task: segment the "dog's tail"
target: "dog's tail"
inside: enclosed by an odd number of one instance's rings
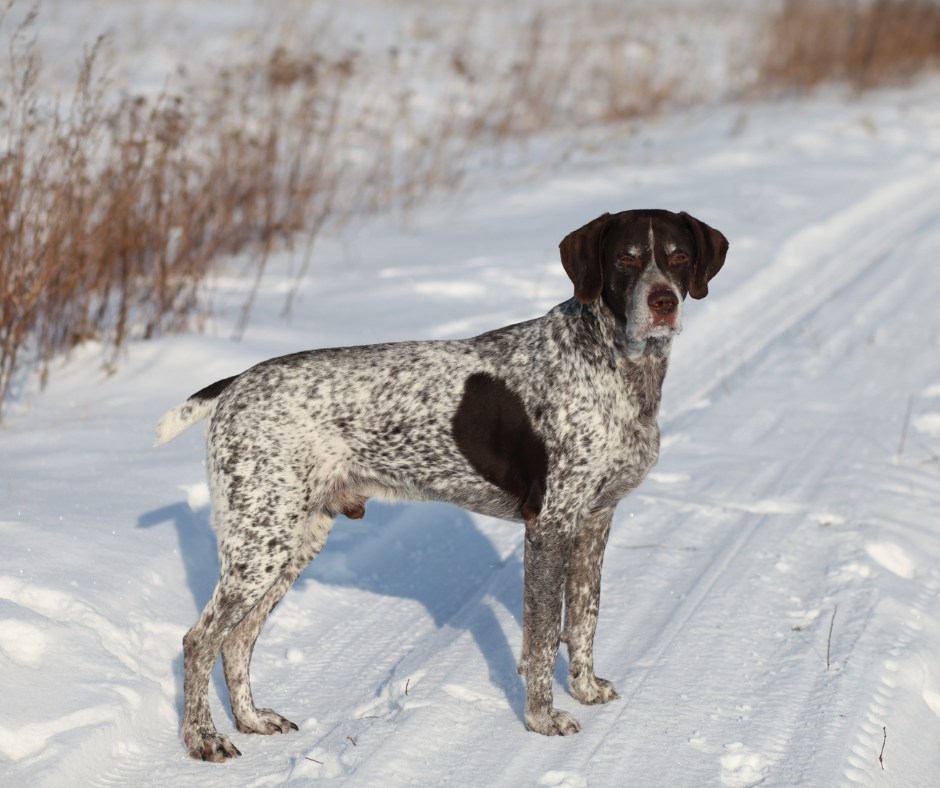
[[[154,446],[160,446],[172,440],[199,421],[207,416],[215,402],[221,394],[238,376],[234,376],[219,381],[201,390],[162,416],[157,425],[156,432],[157,436]]]

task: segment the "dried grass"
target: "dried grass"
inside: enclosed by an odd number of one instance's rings
[[[763,34],[763,52],[759,57],[760,72],[759,87],[762,92],[808,91],[826,82],[842,81],[859,91],[908,80],[926,70],[940,67],[940,3],[933,0],[787,0],[769,20]]]
[[[611,4],[577,6],[519,20],[518,30],[493,39],[470,18],[448,29],[424,23],[413,31],[415,46],[390,49],[384,61],[328,46],[329,30],[302,51],[282,47],[217,73],[202,74],[155,99],[114,96],[100,65],[105,45],[100,41],[86,53],[71,103],[66,107],[41,100],[37,46],[29,37],[36,11],[11,35],[0,103],[0,407],[16,371],[29,361],[47,371],[49,360],[92,338],[104,343],[111,359],[128,340],[199,326],[208,309],[200,288],[208,273],[235,253],[248,253],[258,283],[275,248],[301,243],[303,250],[298,276],[283,306],[288,312],[320,234],[377,211],[409,211],[431,196],[458,190],[468,174],[533,139],[573,139],[577,130],[624,124],[672,108],[717,98],[697,75],[704,69],[665,10]],[[824,81],[843,79],[859,90],[905,78],[939,64],[940,6],[928,0],[786,0],[764,26],[759,51],[751,55],[756,95],[810,89]],[[244,305],[236,334],[245,328],[255,292]]]
[[[40,67],[35,45],[24,37],[35,18],[34,12],[10,39],[7,88],[0,117],[3,133],[0,175],[0,403],[26,348],[45,370],[51,358],[89,339],[97,339],[116,352],[132,335],[145,338],[186,327],[200,313],[199,285],[221,256],[255,248],[259,277],[275,243],[290,243],[300,234],[316,235],[327,222],[340,223],[358,206],[352,194],[337,202],[345,162],[334,157],[338,107],[350,75],[348,62],[320,63],[317,71],[290,71],[279,51],[266,63],[221,75],[210,95],[125,99],[109,106],[105,82],[95,77],[102,41],[85,54],[72,104],[64,110],[41,103],[36,85]],[[250,299],[241,318],[247,320]]]
[[[0,133],[0,404],[23,360],[40,364],[44,379],[50,359],[92,338],[115,354],[131,337],[147,338],[199,324],[207,309],[199,286],[218,262],[247,249],[255,262],[255,290],[273,249],[300,241],[305,245],[298,278],[284,305],[288,312],[319,233],[345,225],[351,218],[393,208],[408,211],[430,195],[458,188],[480,153],[557,129],[616,122],[655,112],[672,93],[670,84],[656,85],[652,70],[632,69],[623,31],[590,42],[559,25],[550,32],[541,16],[528,21],[516,48],[501,58],[471,57],[471,39],[432,47],[432,67],[445,60],[438,97],[432,106],[416,103],[411,87],[428,62],[403,63],[404,57],[392,51],[384,68],[363,65],[355,51],[331,59],[317,52],[302,55],[283,48],[207,78],[151,101],[138,97],[115,101],[100,67],[102,40],[86,53],[71,104],[65,109],[40,101],[38,48],[28,36],[37,14],[34,10],[10,38]],[[255,291],[243,307],[236,334],[245,329]]]

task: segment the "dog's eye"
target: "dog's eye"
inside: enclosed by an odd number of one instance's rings
[[[681,264],[689,261],[689,256],[682,252],[677,252],[671,256],[669,260],[670,264]]]
[[[623,268],[625,267],[636,266],[640,264],[640,261],[633,255],[627,254],[619,257],[617,261],[618,267]]]

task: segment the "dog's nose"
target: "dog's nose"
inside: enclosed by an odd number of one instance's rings
[[[654,313],[664,316],[671,315],[675,312],[678,305],[678,297],[670,290],[660,289],[649,294],[648,301],[649,306]]]

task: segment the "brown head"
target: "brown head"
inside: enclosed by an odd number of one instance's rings
[[[631,341],[656,336],[668,336],[681,330],[682,302],[687,294],[698,300],[708,294],[708,283],[723,266],[729,243],[721,233],[684,212],[678,214],[663,210],[634,210],[603,215],[568,235],[560,244],[562,263],[575,288],[574,297],[582,303],[603,302],[624,326]]]

